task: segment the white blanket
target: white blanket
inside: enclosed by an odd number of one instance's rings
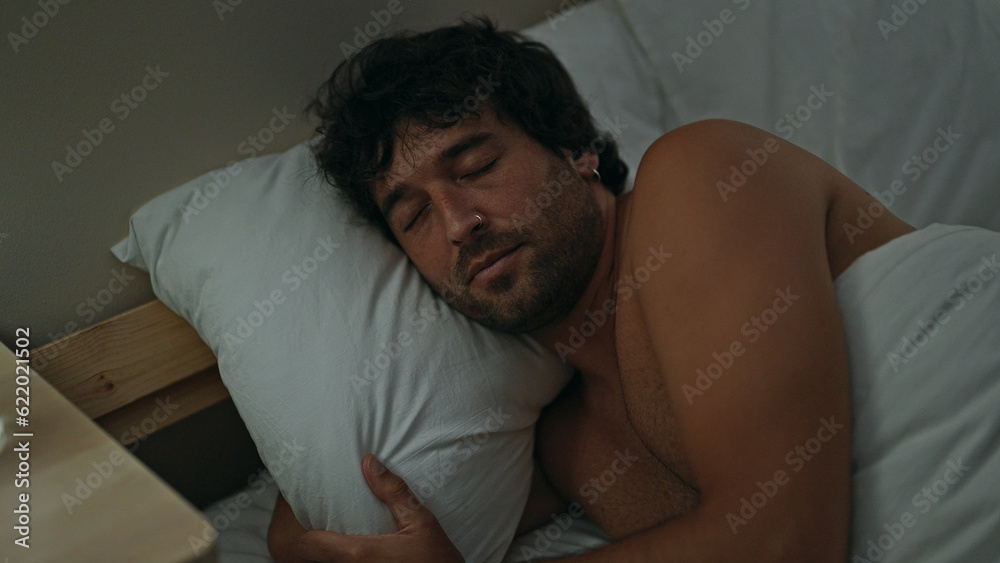
[[[1000,321],[1000,234],[978,228],[934,225],[890,242],[858,259],[835,282],[851,363],[854,425],[853,441],[854,497],[852,561],[998,561],[1000,552]]]

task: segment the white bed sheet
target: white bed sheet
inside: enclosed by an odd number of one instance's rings
[[[550,44],[566,65],[602,127],[616,136],[633,173],[644,150],[658,135],[682,124],[716,116],[747,122],[786,138],[825,159],[879,198],[893,212],[919,228],[935,223],[976,225],[1000,231],[1000,58],[1000,4],[994,1],[841,3],[817,0],[719,0],[712,2],[663,2],[659,0],[604,0],[570,8],[527,31],[529,36]],[[264,490],[222,532],[219,542],[219,561],[269,561],[263,543],[274,497]],[[600,530],[581,520],[573,530],[583,534],[577,540],[569,533],[546,553],[545,557],[602,544]],[[236,497],[230,497],[205,512],[211,517]],[[531,545],[531,534],[520,539],[515,548]],[[892,6],[904,5],[911,13],[896,14]],[[507,560],[526,560],[512,550]]]

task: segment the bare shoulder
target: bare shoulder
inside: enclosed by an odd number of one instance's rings
[[[882,205],[857,184],[819,157],[770,133],[747,124],[728,120],[714,119],[684,125],[660,137],[646,152],[637,171],[635,187],[629,197],[626,232],[632,235],[622,250],[626,254],[644,251],[649,237],[682,240],[688,245],[744,245],[791,244],[785,237],[794,237],[801,249],[826,258],[829,277],[833,279],[860,255],[915,229],[885,209]],[[857,216],[867,212],[883,217],[858,238],[857,229],[849,230]]]
[[[707,257],[714,252],[728,253],[791,236],[801,241],[810,252],[824,254],[826,215],[836,190],[850,181],[818,157],[761,129],[739,122],[717,119],[688,124],[663,135],[647,150],[638,168],[634,189],[629,197],[623,251],[626,261],[639,258],[650,243],[669,239]]]
[[[740,315],[762,309],[779,291],[794,285],[822,295],[828,305],[834,293],[827,255],[826,219],[834,193],[846,178],[818,157],[761,129],[728,120],[707,120],[680,127],[657,140],[644,155],[623,214],[621,245],[621,271],[627,272],[639,266],[653,247],[671,254],[670,263],[648,284],[638,290],[640,310],[651,330],[659,333],[665,347],[674,348],[699,334],[674,321],[704,322],[706,318],[737,323]],[[725,339],[732,327],[706,324],[700,337]],[[835,307],[825,309],[825,315],[837,314]]]
[[[756,200],[772,200],[781,198],[824,200],[831,186],[846,180],[838,171],[816,156],[770,133],[747,124],[728,120],[714,119],[691,123],[664,134],[646,151],[638,168],[635,194],[641,198],[675,196],[702,198],[709,204],[726,204],[733,202],[751,203]],[[753,192],[750,187],[764,187]]]

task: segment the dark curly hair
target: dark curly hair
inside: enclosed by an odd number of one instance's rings
[[[622,191],[628,171],[611,136],[598,132],[589,111],[575,87],[570,76],[548,47],[513,32],[499,32],[492,20],[482,17],[423,33],[404,32],[372,42],[338,66],[307,108],[320,118],[320,137],[313,150],[319,169],[361,217],[378,225],[391,240],[395,240],[374,198],[372,182],[391,165],[395,140],[405,133],[400,127],[404,121],[424,130],[444,129],[456,124],[467,115],[478,115],[485,109],[493,110],[501,121],[511,120],[544,146],[558,154],[564,147],[576,157],[588,151],[600,153],[598,170],[605,186],[617,195]],[[481,86],[487,85],[488,96],[481,94]]]

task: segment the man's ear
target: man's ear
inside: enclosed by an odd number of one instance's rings
[[[582,178],[586,179],[590,178],[594,175],[593,171],[597,169],[599,165],[599,156],[595,153],[591,151],[585,152],[575,159],[572,158],[572,153],[568,149],[562,148],[561,150],[564,156],[580,174]]]

